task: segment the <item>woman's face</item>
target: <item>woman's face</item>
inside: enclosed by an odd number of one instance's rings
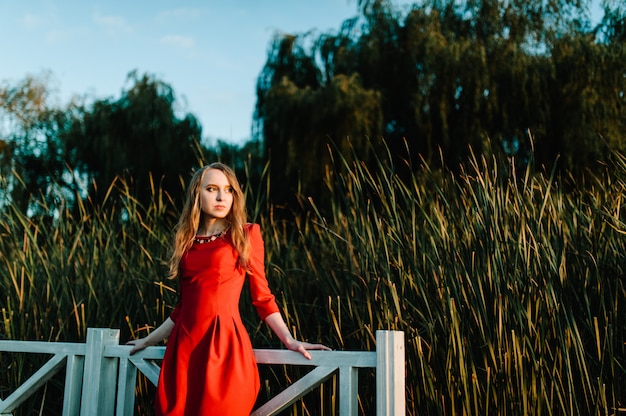
[[[230,213],[233,203],[234,196],[233,189],[226,176],[221,170],[215,169],[207,169],[202,176],[200,192],[200,207],[203,214],[209,218],[214,218],[223,219]]]

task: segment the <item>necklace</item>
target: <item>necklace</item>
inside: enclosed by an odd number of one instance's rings
[[[201,244],[212,242],[216,240],[226,234],[228,228],[226,228],[218,233],[207,236],[196,236],[194,239],[194,243]]]

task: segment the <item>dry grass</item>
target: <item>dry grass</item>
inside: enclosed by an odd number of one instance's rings
[[[322,341],[338,349],[374,349],[374,330],[389,329],[406,331],[408,414],[457,415],[607,415],[626,404],[626,318],[626,160],[617,154],[604,174],[589,176],[584,188],[567,190],[555,174],[507,171],[491,159],[475,158],[457,173],[420,165],[411,179],[401,182],[383,161],[372,169],[338,158],[343,174],[328,172],[325,179],[332,202],[326,209],[316,207],[315,199],[303,199],[302,209],[291,217],[278,217],[252,194],[253,211],[264,230],[269,277],[288,321],[304,339]],[[172,282],[164,281],[161,260],[165,258],[176,209],[164,193],[154,188],[154,203],[140,208],[121,183],[114,183],[105,204],[97,209],[85,202],[73,211],[59,211],[47,218],[29,218],[10,206],[0,213],[0,304],[3,320],[0,336],[12,339],[82,341],[87,327],[117,327],[127,336],[142,335],[166,316],[176,299]],[[331,414],[336,407],[332,379],[305,403],[292,407],[291,414]],[[1,386],[15,385],[30,371],[24,358],[2,356]],[[257,347],[278,346],[277,340],[258,321],[246,301],[241,307]],[[261,395],[271,392],[296,370],[262,369],[267,384]],[[373,385],[368,374],[362,374],[360,405],[364,414],[373,413]],[[36,409],[44,398],[39,395],[31,406]]]

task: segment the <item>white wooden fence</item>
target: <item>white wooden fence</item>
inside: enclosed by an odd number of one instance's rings
[[[63,411],[64,416],[75,415],[104,416],[133,414],[137,371],[143,373],[149,381],[156,385],[160,368],[154,361],[162,360],[165,347],[151,347],[129,356],[130,346],[119,345],[119,330],[88,328],[86,343],[72,343],[28,341],[0,341],[0,352],[10,352],[48,354],[53,355],[44,365],[0,403],[0,416],[9,415],[65,366],[65,381]],[[338,371],[339,378],[339,408],[341,416],[358,415],[358,368],[376,368],[376,415],[381,416],[405,416],[405,372],[404,333],[399,331],[376,331],[376,352],[353,351],[311,351],[312,360],[307,360],[298,353],[285,350],[254,350],[258,364],[280,364],[316,367],[254,412],[254,416],[276,415],[312,390]]]

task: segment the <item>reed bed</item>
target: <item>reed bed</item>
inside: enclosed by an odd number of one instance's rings
[[[407,414],[441,415],[613,415],[626,407],[626,287],[626,159],[617,153],[603,172],[588,175],[582,185],[569,188],[570,179],[551,172],[517,171],[511,165],[476,156],[457,171],[430,168],[425,162],[408,168],[416,173],[402,181],[383,159],[374,168],[336,156],[337,171],[328,170],[324,178],[331,203],[319,206],[316,198],[301,198],[301,205],[288,214],[264,203],[266,196],[247,188],[255,221],[261,223],[265,238],[268,277],[288,322],[303,339],[324,342],[337,349],[374,350],[376,329],[404,330],[406,342]],[[175,283],[164,279],[163,264],[177,211],[168,196],[153,186],[154,201],[150,207],[139,207],[121,181],[110,186],[110,196],[100,208],[85,202],[71,210],[46,207],[56,215],[31,218],[9,205],[0,215],[0,304],[3,320],[0,338],[60,341],[84,340],[87,327],[120,327],[124,337],[141,336],[163,320],[176,301]],[[297,415],[336,413],[335,377],[287,413]],[[23,357],[1,356],[0,382],[3,388],[17,385],[37,365]],[[278,342],[258,320],[244,293],[241,308],[256,347],[279,347]],[[300,369],[262,368],[261,402],[299,374]],[[360,413],[374,414],[374,374],[364,370],[360,378]],[[139,384],[138,415],[148,412],[151,390],[144,382]],[[34,398],[30,407],[48,415],[41,404],[61,382]]]

